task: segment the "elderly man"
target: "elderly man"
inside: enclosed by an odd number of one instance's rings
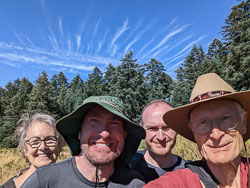
[[[203,160],[186,163],[186,169],[180,170],[173,172],[167,173],[158,179],[151,182],[145,186],[146,188],[155,187],[164,187],[168,184],[168,187],[188,187],[192,188],[205,187],[224,187],[245,188],[250,187],[249,174],[249,165],[248,158],[242,157],[240,153],[244,144],[250,137],[250,131],[249,127],[250,123],[250,91],[235,92],[232,87],[223,80],[217,75],[213,73],[209,73],[203,75],[198,78],[191,95],[190,104],[180,107],[168,112],[164,116],[164,120],[167,125],[183,136],[192,141],[196,141]]]
[[[178,156],[171,153],[171,151],[175,144],[176,140],[176,132],[168,127],[168,125],[164,123],[163,119],[163,115],[168,111],[172,109],[172,107],[169,103],[164,100],[157,99],[148,103],[144,108],[142,112],[141,119],[141,123],[140,123],[146,132],[146,136],[145,141],[147,149],[142,151],[138,151],[135,156],[132,162],[132,167],[138,171],[144,178],[148,182],[153,180],[166,173],[167,172],[185,168],[184,165],[185,161]]]
[[[106,187],[140,187],[144,184],[143,179],[138,172],[128,167],[128,165],[139,145],[141,140],[145,137],[145,131],[139,126],[135,124],[126,117],[123,112],[124,108],[122,103],[117,97],[103,96],[88,97],[77,110],[61,119],[57,124],[57,128],[64,138],[71,150],[73,157],[62,162],[53,165],[49,165],[38,169],[23,186],[25,188],[55,188]]]

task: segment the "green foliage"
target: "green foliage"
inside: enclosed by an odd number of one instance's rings
[[[86,82],[85,83],[86,92],[87,96],[97,96],[101,95],[101,94],[103,90],[104,85],[103,74],[99,68],[98,67],[94,67],[93,71],[92,73],[88,75],[88,78]]]
[[[250,44],[249,40],[250,38],[250,18],[249,13],[250,1],[246,0],[241,2],[240,4],[234,6],[231,13],[225,21],[226,25],[222,27],[222,32],[228,52],[226,64],[228,68],[225,73],[225,77],[232,85],[236,90],[245,90],[250,89],[250,56],[249,58]]]
[[[0,87],[0,147],[15,147],[16,143],[12,139],[12,135],[16,127],[16,123],[22,114],[26,112],[33,114],[37,112],[43,112],[53,115],[56,119],[60,118],[76,109],[87,97],[95,95],[109,95],[118,97],[123,100],[125,107],[125,114],[135,122],[139,122],[141,112],[144,106],[150,101],[154,99],[164,99],[170,101],[175,107],[189,103],[189,98],[196,79],[201,75],[210,72],[215,72],[232,85],[237,90],[245,90],[250,89],[250,59],[249,54],[250,46],[249,37],[250,39],[249,0],[246,0],[233,7],[232,11],[225,21],[225,26],[222,27],[222,31],[224,43],[216,38],[212,41],[206,53],[201,46],[194,45],[190,52],[185,58],[182,64],[176,71],[176,80],[173,81],[171,77],[167,74],[163,64],[155,58],[141,65],[137,64],[137,59],[134,59],[132,51],[129,51],[121,60],[121,64],[115,67],[110,63],[104,73],[97,67],[94,68],[92,73],[88,74],[88,79],[84,82],[81,78],[79,74],[69,83],[65,75],[61,72],[52,76],[50,81],[46,72],[44,71],[39,75],[34,85],[26,78],[18,79],[8,83],[4,88]],[[175,151],[178,153],[183,153],[186,146]]]
[[[58,74],[53,75],[52,79],[51,80],[51,88],[50,97],[52,101],[51,102],[50,106],[52,114],[55,114],[55,117],[58,118],[63,116],[67,114],[67,111],[65,107],[66,104],[65,97],[67,90],[69,84],[68,83],[67,79],[63,73],[61,72],[57,75]]]
[[[38,112],[42,112],[50,114],[50,105],[52,104],[51,91],[51,85],[48,79],[48,76],[46,72],[44,70],[41,75],[40,73],[36,82],[36,83],[33,88],[30,95],[28,106],[29,113],[33,114]]]
[[[147,86],[147,99],[148,97],[147,103],[152,100],[155,99],[166,99],[170,97],[170,87],[173,81],[172,80],[170,76],[166,74],[166,70],[164,68],[163,64],[155,59],[156,58],[152,58],[150,61],[150,62],[144,64],[144,68],[143,70],[145,75],[145,79]]]
[[[85,86],[83,80],[81,79],[79,74],[74,78],[73,78],[69,85],[69,86],[66,92],[65,99],[64,107],[66,112],[69,113],[76,109],[79,105],[81,105],[84,99],[88,97],[87,96],[85,92]]]
[[[144,93],[138,91],[144,91],[145,86],[144,88],[143,79],[144,79],[143,74],[139,66],[136,62],[137,60],[133,58],[133,53],[134,52],[130,51],[125,56],[121,61],[123,62],[117,67],[115,77],[116,82],[114,84],[114,91],[110,92],[115,96],[119,97],[124,102],[125,108],[126,109],[125,114],[134,121],[138,123],[140,116],[140,112],[145,104]]]

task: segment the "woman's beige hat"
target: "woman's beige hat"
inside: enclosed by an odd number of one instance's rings
[[[213,100],[218,99],[232,99],[237,101],[241,104],[243,108],[247,113],[247,131],[243,138],[246,142],[250,137],[250,90],[240,92],[236,92],[233,88],[215,73],[209,73],[200,76],[197,80],[193,89],[190,99],[190,104],[185,105],[174,109],[167,112],[163,117],[165,123],[171,128],[184,137],[191,141],[195,142],[192,131],[188,126],[188,122],[189,122],[188,118],[190,110],[196,106],[202,103]]]

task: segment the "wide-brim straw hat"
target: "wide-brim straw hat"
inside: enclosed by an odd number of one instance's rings
[[[99,105],[108,111],[120,117],[124,120],[124,128],[127,133],[125,140],[124,148],[120,156],[120,157],[125,163],[129,164],[137,150],[141,141],[141,140],[145,138],[145,130],[140,126],[136,124],[127,118],[124,114],[124,106],[122,102],[119,98],[115,97],[107,96],[91,96],[83,101],[83,104],[74,111],[68,115],[59,120],[56,125],[57,129],[64,138],[70,148],[72,156],[78,155],[81,151],[80,145],[80,141],[78,138],[78,134],[80,130],[83,120],[85,116],[89,110],[97,105]]]
[[[164,114],[163,118],[165,123],[171,128],[184,137],[191,141],[195,142],[193,134],[191,130],[188,126],[189,119],[188,119],[190,111],[195,107],[200,104],[208,101],[220,99],[231,99],[239,102],[247,113],[247,132],[243,136],[244,141],[247,141],[250,137],[250,90],[240,92],[236,92],[233,88],[215,73],[208,73],[200,76],[197,80],[193,89],[190,99],[190,104],[184,105],[169,111]]]

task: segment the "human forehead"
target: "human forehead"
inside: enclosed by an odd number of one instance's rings
[[[190,113],[190,118],[193,118],[197,116],[201,116],[208,113],[210,114],[223,113],[238,113],[240,109],[240,104],[236,101],[229,99],[217,99],[219,100],[214,100],[203,103],[193,108]]]
[[[38,137],[42,138],[47,136],[51,136],[55,135],[55,130],[48,124],[44,122],[40,121],[34,121],[29,127],[27,131],[27,133],[26,137],[28,138],[33,137]]]
[[[165,103],[154,103],[156,104],[152,104],[145,109],[143,113],[142,118],[149,117],[151,117],[153,115],[158,115],[158,114],[163,116],[166,112],[172,109],[173,108],[169,105]]]
[[[84,119],[88,117],[102,117],[108,115],[108,117],[109,117],[114,120],[122,120],[120,121],[124,120],[120,117],[110,112],[104,108],[98,105],[94,107],[89,110],[86,115]]]
[[[143,114],[143,122],[145,127],[158,126],[166,126],[165,122],[163,120],[163,115],[168,111],[172,109],[172,107],[164,103],[159,103],[161,104],[153,105],[152,105],[145,109],[145,110]]]

